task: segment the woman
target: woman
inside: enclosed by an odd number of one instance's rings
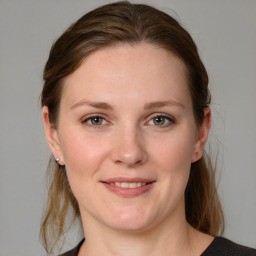
[[[210,98],[207,73],[191,37],[172,17],[149,6],[119,2],[101,7],[85,15],[69,28],[53,45],[44,72],[45,83],[42,93],[43,120],[49,146],[56,162],[50,162],[48,171],[53,175],[49,192],[48,202],[41,227],[41,234],[47,251],[51,252],[65,232],[67,212],[72,209],[74,218],[81,217],[85,239],[77,247],[63,255],[223,255],[255,255],[255,250],[237,245],[219,236],[224,228],[223,214],[216,190],[210,158],[203,152],[211,124]]]

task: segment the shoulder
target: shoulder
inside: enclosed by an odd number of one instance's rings
[[[82,245],[84,241],[84,238],[76,247],[71,250],[68,251],[58,256],[78,256],[78,254],[79,250]]]
[[[209,246],[203,253],[201,256],[228,256],[232,255],[233,256],[256,256],[256,250],[248,247],[237,244],[225,238],[221,237],[215,237],[215,238],[211,244]]]

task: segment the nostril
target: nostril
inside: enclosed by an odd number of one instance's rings
[[[114,161],[118,164],[122,164],[122,162],[123,161],[119,160]]]
[[[135,142],[135,138],[131,138],[128,140],[126,135],[126,139],[122,136],[121,138],[119,137],[112,149],[111,154],[112,159],[116,164],[129,166],[137,166],[143,164],[147,158],[147,154],[145,149],[143,145],[143,142],[140,143],[136,140]]]
[[[116,160],[115,163],[121,165],[126,164],[124,165],[131,166],[136,166],[142,164],[142,161],[140,160],[136,161],[132,161],[128,162],[129,161]]]

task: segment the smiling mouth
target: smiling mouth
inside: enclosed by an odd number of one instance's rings
[[[144,182],[109,182],[111,183],[107,183],[110,185],[122,188],[136,188],[147,185],[148,184],[153,183],[151,182],[148,183]]]
[[[112,192],[119,196],[126,198],[130,198],[138,196],[152,189],[153,185],[156,181],[157,180],[150,180],[142,178],[112,178],[112,179],[101,181],[105,186],[108,189]]]

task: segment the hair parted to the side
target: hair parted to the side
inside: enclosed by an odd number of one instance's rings
[[[162,48],[174,54],[184,62],[187,68],[188,85],[192,100],[194,117],[198,126],[204,121],[204,109],[209,106],[211,100],[208,88],[208,76],[205,68],[199,56],[196,45],[188,33],[175,19],[161,11],[149,6],[141,4],[134,4],[124,1],[103,6],[89,12],[68,28],[53,45],[44,70],[44,85],[41,96],[41,105],[49,108],[49,119],[54,129],[58,128],[58,114],[61,97],[63,79],[75,71],[86,57],[99,49],[120,44],[129,44],[133,45],[145,42]],[[216,188],[214,170],[209,157],[205,154],[199,161],[191,164],[191,173],[185,193],[185,201],[186,217],[189,224],[203,232],[215,236],[224,231],[224,219]],[[48,172],[51,177],[47,203],[41,226],[41,236],[46,250],[50,252],[63,234],[67,212],[70,206],[74,211],[74,218],[80,215],[77,202],[70,190],[65,170],[54,162],[48,165]]]

